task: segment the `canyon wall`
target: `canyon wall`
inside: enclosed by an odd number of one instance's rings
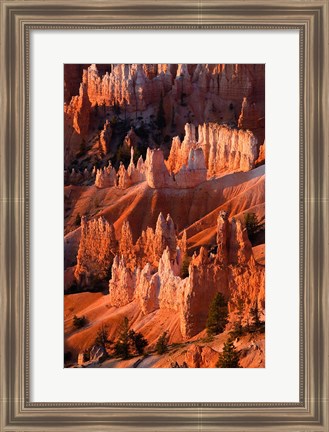
[[[125,189],[139,182],[146,181],[151,188],[192,188],[196,186],[210,178],[233,172],[247,171],[264,162],[264,149],[265,144],[260,147],[261,152],[258,156],[258,146],[256,137],[249,131],[233,129],[226,126],[211,123],[198,126],[198,140],[196,140],[196,127],[192,124],[185,124],[185,138],[181,143],[178,136],[173,139],[170,153],[168,159],[164,159],[163,150],[147,148],[145,163],[141,155],[135,166],[134,159],[134,147],[131,145],[131,157],[128,169],[121,162],[117,174],[111,165],[102,169],[94,169],[91,174],[86,170],[82,173],[73,171],[66,176],[66,182],[77,184],[89,179],[96,173],[95,183],[98,188],[117,186],[121,189]],[[108,123],[106,123],[100,135],[100,140],[105,140],[108,128]]]
[[[244,301],[242,319],[244,323],[250,322],[251,310],[256,303],[262,317],[264,313],[265,303],[265,282],[264,267],[256,263],[253,257],[252,248],[245,229],[239,220],[233,219],[229,221],[225,212],[220,212],[217,223],[217,251],[210,253],[202,246],[199,252],[194,254],[189,265],[188,277],[182,278],[182,251],[178,248],[173,228],[168,228],[172,223],[169,216],[166,221],[160,214],[155,232],[161,231],[162,235],[155,236],[154,232],[144,233],[136,244],[136,255],[138,256],[139,244],[145,246],[145,238],[157,240],[157,253],[153,247],[153,257],[149,255],[150,260],[146,262],[137,259],[137,266],[129,267],[128,262],[123,259],[116,258],[112,278],[109,283],[110,303],[114,306],[122,306],[133,300],[137,300],[144,314],[148,313],[158,308],[176,311],[180,318],[180,328],[182,335],[186,338],[192,337],[205,328],[210,304],[217,292],[221,292],[228,301],[231,321],[235,321],[240,300]],[[149,254],[152,250],[149,244],[145,249]],[[167,232],[168,238],[163,235]]]
[[[119,115],[136,123],[139,117],[146,124],[152,124],[152,118],[157,118],[161,112],[161,128],[163,135],[171,135],[174,127],[177,133],[181,134],[187,121],[196,124],[210,123],[229,124],[244,130],[251,130],[256,137],[259,145],[264,142],[265,112],[265,65],[179,64],[118,64],[98,65],[94,64],[83,70],[81,79],[81,68],[73,65],[65,65],[65,98],[64,113],[65,117],[64,128],[65,166],[69,165],[79,153],[88,137],[90,113],[95,113],[98,107],[103,107],[104,115],[107,107],[115,108]],[[100,147],[104,153],[109,151],[109,139],[100,139]],[[79,95],[77,94],[78,78],[80,83]]]
[[[73,96],[68,104],[64,104],[64,163],[66,167],[70,162],[81,150],[89,130],[89,121],[91,108],[91,104],[88,95],[88,88],[86,71],[84,71],[82,83],[80,85],[78,96]]]
[[[179,137],[174,138],[172,143],[171,150],[166,165],[169,171],[175,173],[179,172],[184,166],[188,165],[189,156],[192,149],[202,149],[207,170],[207,178],[228,173],[243,171],[248,171],[254,168],[258,155],[258,144],[257,139],[251,131],[247,130],[243,130],[233,129],[226,126],[213,123],[198,125],[198,140],[196,140],[196,133],[194,124],[185,124],[185,136],[183,142],[180,142]]]
[[[212,119],[213,113],[227,115],[227,111],[231,111],[230,119],[240,121],[241,127],[252,129],[253,123],[264,116],[265,70],[265,65],[231,64],[226,65],[220,64],[189,64],[124,64],[98,65],[92,64],[87,71],[89,101],[93,104],[110,106],[118,105],[130,112],[143,111],[150,105],[159,103],[162,95],[166,104],[178,103],[182,106],[187,105],[191,108],[198,122],[211,121],[220,118]],[[165,97],[170,93],[170,98]]]

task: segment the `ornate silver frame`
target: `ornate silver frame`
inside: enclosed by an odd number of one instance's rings
[[[0,211],[1,314],[2,318],[0,367],[1,375],[1,400],[0,423],[2,431],[68,431],[95,430],[124,431],[130,430],[223,431],[243,431],[250,430],[322,432],[329,431],[329,339],[328,264],[329,167],[328,118],[329,71],[328,62],[329,0],[232,0],[197,0],[162,1],[145,0],[138,2],[131,0],[100,0],[91,5],[85,0],[1,0],[1,109]],[[35,28],[43,29],[88,28],[149,29],[212,29],[219,28],[242,29],[298,29],[300,33],[300,122],[301,152],[300,205],[301,215],[300,252],[301,262],[300,287],[301,310],[300,371],[301,389],[299,403],[234,404],[226,403],[120,403],[112,404],[52,403],[33,403],[29,401],[29,165],[29,31]]]

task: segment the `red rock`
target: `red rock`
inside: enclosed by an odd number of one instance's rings
[[[117,255],[113,261],[112,270],[112,275],[111,279],[109,283],[109,303],[113,306],[119,307],[123,306],[127,304],[133,300],[134,296],[136,281],[136,277],[134,272],[128,264],[123,255],[120,259]]]
[[[100,189],[110,187],[116,186],[116,172],[114,168],[112,166],[110,161],[108,165],[109,166],[102,168],[104,169],[98,169],[96,172],[95,182],[95,186]]]
[[[103,154],[106,155],[110,150],[110,145],[112,134],[112,129],[110,124],[108,120],[106,120],[103,129],[100,134],[99,143],[100,148]]]
[[[64,104],[64,147],[65,165],[69,164],[72,159],[79,153],[82,144],[87,135],[89,128],[89,120],[91,104],[90,103],[87,92],[87,84],[84,77],[83,81],[80,85],[79,96],[74,96],[68,105]]]
[[[115,253],[116,253],[116,240],[113,226],[110,224],[103,218],[94,219],[90,221],[86,221],[85,217],[82,217],[81,222],[81,234],[77,259],[77,264],[74,275],[78,283],[81,287],[87,287],[98,281],[102,281],[108,277]]]
[[[121,236],[119,242],[119,249],[120,257],[123,257],[128,268],[134,271],[136,266],[136,258],[133,241],[132,234],[130,226],[129,221],[125,221],[122,226],[121,231]]]

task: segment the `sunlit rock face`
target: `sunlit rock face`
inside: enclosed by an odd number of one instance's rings
[[[125,258],[123,256],[120,258],[116,256],[113,263],[112,270],[112,277],[109,283],[109,303],[113,306],[119,307],[127,304],[133,300],[135,289],[136,282],[136,278],[135,274],[126,264]]]
[[[217,292],[221,292],[229,304],[230,318],[234,321],[241,299],[245,305],[241,317],[246,323],[250,319],[251,309],[257,304],[260,314],[264,314],[265,303],[264,288],[265,284],[264,267],[256,263],[253,257],[252,248],[245,229],[240,221],[233,219],[229,221],[225,212],[220,212],[217,221],[217,249],[216,253],[210,253],[203,247],[193,256],[189,266],[188,277],[182,278],[182,251],[178,248],[173,226],[173,221],[169,216],[165,220],[160,213],[155,231],[144,233],[137,242],[137,247],[143,245],[148,252],[148,260],[143,267],[138,266],[141,261],[137,260],[137,265],[131,266],[123,252],[121,260],[117,257],[112,269],[112,278],[109,283],[109,287],[112,305],[123,306],[134,298],[138,301],[142,311],[146,314],[157,309],[172,310],[179,314],[180,322],[180,331],[184,338],[190,338],[205,328],[210,304]],[[133,245],[129,239],[129,245]]]
[[[81,234],[77,258],[77,265],[74,274],[78,284],[82,287],[90,286],[94,283],[108,278],[113,261],[117,248],[115,234],[113,226],[107,222],[104,218],[100,218],[87,221],[85,217],[82,217],[81,222]]]
[[[96,187],[100,189],[110,187],[116,186],[116,182],[117,176],[115,169],[112,166],[110,162],[108,166],[103,168],[96,171],[95,183]]]
[[[103,129],[100,134],[99,141],[99,146],[101,151],[105,156],[110,150],[110,145],[112,134],[112,129],[110,124],[108,120],[106,120],[104,124]]]
[[[119,108],[132,118],[137,115],[147,116],[151,113],[156,116],[160,105],[162,105],[167,129],[174,123],[179,133],[183,132],[187,117],[196,124],[211,122],[233,124],[243,129],[249,129],[254,132],[260,145],[264,140],[264,129],[265,107],[264,99],[265,87],[265,65],[249,65],[195,64],[119,64],[97,65],[93,64],[85,68],[83,80],[78,77],[79,70],[75,68],[68,68],[65,75],[66,91],[65,103],[70,104],[71,98],[77,95],[77,89],[79,82],[83,81],[86,85],[87,96],[92,107],[99,106],[115,106]]]
[[[189,166],[190,155],[192,151],[202,151],[208,178],[228,173],[243,171],[248,171],[254,168],[258,155],[258,142],[253,133],[247,130],[240,130],[213,123],[199,125],[198,130],[198,140],[196,141],[194,125],[188,123],[185,127],[185,136],[183,142],[180,141],[178,136],[173,139],[171,150],[166,165],[169,171],[177,174],[185,166]],[[202,168],[204,167],[202,161]]]
[[[182,165],[179,171],[175,174],[169,172],[165,163],[162,150],[152,150],[148,149],[145,164],[145,174],[146,180],[149,186],[156,189],[161,188],[192,188],[207,180],[207,172],[203,153],[201,149],[195,149],[191,148],[189,152],[187,163],[186,165]]]
[[[157,268],[164,250],[168,247],[168,249],[171,259],[175,259],[177,252],[177,241],[174,223],[169,213],[165,219],[162,213],[160,213],[157,220],[155,230],[149,227],[144,231],[142,231],[141,235],[137,241],[135,248],[139,267],[143,267],[149,262],[153,268]]]
[[[159,276],[157,273],[152,273],[152,267],[148,262],[141,271],[138,267],[136,274],[136,283],[135,296],[140,306],[141,310],[144,315],[150,313],[159,308],[159,302],[158,298],[160,285]]]

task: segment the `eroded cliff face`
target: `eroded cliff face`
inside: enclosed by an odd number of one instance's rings
[[[115,234],[113,226],[107,222],[104,218],[100,218],[88,221],[82,216],[81,223],[81,234],[77,258],[77,264],[74,275],[79,286],[84,287],[89,286],[98,281],[105,280],[109,276],[114,257],[117,251],[117,248]]]
[[[183,189],[193,188],[210,178],[216,177],[235,172],[247,171],[264,162],[264,144],[260,148],[259,156],[257,140],[252,132],[234,129],[211,123],[198,126],[198,140],[196,140],[196,127],[192,124],[185,124],[185,136],[182,143],[178,136],[173,139],[171,150],[168,159],[164,159],[163,150],[147,148],[145,163],[141,155],[135,165],[134,160],[134,146],[130,147],[131,157],[127,170],[121,162],[117,173],[110,164],[106,167],[96,170],[95,166],[91,174],[87,169],[82,172],[73,171],[67,175],[65,182],[75,184],[93,178],[95,173],[95,185],[99,188],[116,186],[122,189],[126,189],[135,184],[146,181],[149,187],[156,189],[161,188]],[[100,135],[100,140],[105,139],[103,134],[107,129],[107,123]]]
[[[88,93],[87,77],[85,71],[84,73],[82,82],[80,85],[78,96],[73,96],[68,104],[64,104],[64,162],[67,166],[73,158],[80,152],[89,130],[89,120],[91,108],[91,104],[89,100]]]
[[[128,266],[124,257],[125,256],[118,257],[120,256],[116,256],[113,263],[112,270],[112,275],[111,279],[109,283],[109,303],[114,306],[119,307],[123,306],[129,303],[133,299],[136,285],[136,277],[135,273],[131,270],[131,266]]]
[[[117,175],[115,170],[109,162],[108,166],[101,169],[96,170],[95,182],[95,186],[98,188],[102,189],[103,188],[112,187],[117,185]]]
[[[137,125],[140,117],[145,124],[152,123],[151,118],[157,118],[161,111],[161,130],[164,136],[172,133],[173,127],[181,134],[187,121],[197,124],[214,122],[220,124],[225,123],[244,130],[251,130],[257,138],[258,146],[264,142],[265,110],[264,96],[265,90],[265,80],[264,65],[242,65],[180,64],[176,65],[164,64],[120,64],[98,65],[93,64],[84,70],[82,75],[79,94],[75,93],[78,86],[76,81],[79,70],[71,65],[65,65],[65,162],[67,167],[77,155],[84,140],[88,139],[89,117],[99,108],[105,112],[107,107],[113,109]],[[109,150],[109,138],[100,138],[100,149],[105,155]],[[128,133],[127,144],[133,145],[135,137],[133,133]]]
[[[251,310],[257,304],[260,316],[264,315],[265,302],[264,291],[264,267],[256,263],[252,254],[252,247],[245,230],[239,220],[233,219],[229,221],[225,212],[220,212],[217,223],[217,253],[210,253],[202,246],[198,254],[194,254],[190,263],[188,277],[182,278],[182,251],[178,248],[171,218],[166,220],[160,214],[155,232],[143,234],[137,243],[140,247],[142,241],[154,239],[150,244],[143,243],[145,250],[149,252],[148,261],[142,268],[138,266],[133,272],[127,261],[117,257],[109,286],[111,297],[111,304],[123,306],[134,299],[138,301],[142,312],[146,314],[158,308],[172,310],[178,313],[180,318],[180,331],[185,338],[190,338],[204,329],[206,324],[210,304],[217,292],[221,292],[229,303],[230,319],[233,324],[236,318],[240,300],[243,300],[244,308],[241,314],[244,324],[251,320]],[[161,251],[160,260],[156,259]],[[156,246],[152,249],[153,241]]]
[[[249,103],[257,106],[259,117],[264,117],[264,107],[261,103],[264,98],[264,84],[265,80],[264,65],[222,65],[200,64],[196,65],[180,64],[176,65],[164,64],[131,64],[97,65],[93,64],[88,69],[88,95],[91,103],[100,105],[105,104],[109,106],[116,104],[126,108],[129,112],[142,111],[151,104],[159,102],[161,96],[172,92],[172,99],[177,102],[190,104],[197,116],[210,116],[210,111],[219,110],[224,107],[232,112],[232,118],[237,115],[236,108],[241,112],[243,98],[248,98]],[[208,121],[206,117],[199,121]]]
[[[248,171],[254,168],[256,160],[258,156],[258,144],[257,139],[251,131],[245,130],[232,129],[226,126],[213,123],[199,125],[198,130],[198,141],[196,141],[195,127],[192,123],[185,126],[185,138],[181,144],[179,137],[173,139],[171,150],[166,165],[171,172],[178,173],[184,166],[188,166],[191,150],[198,151],[202,150],[206,165],[208,178],[234,172],[244,171]]]

